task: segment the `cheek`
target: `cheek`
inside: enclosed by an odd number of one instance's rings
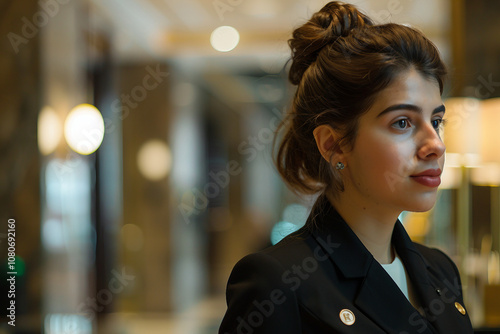
[[[366,185],[371,184],[379,188],[391,184],[396,180],[408,174],[412,166],[412,153],[414,149],[413,144],[406,142],[396,142],[393,138],[386,136],[373,134],[372,136],[366,136],[362,141],[360,140],[359,152],[356,157],[355,168],[359,176],[353,175],[356,180],[363,181]]]
[[[360,163],[368,168],[368,172],[371,174],[377,174],[379,177],[387,173],[395,173],[399,175],[405,174],[411,167],[414,146],[408,142],[398,142],[388,136],[378,135],[366,136],[359,148],[361,153],[358,158]]]

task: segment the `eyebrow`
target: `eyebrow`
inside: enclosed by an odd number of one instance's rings
[[[420,113],[422,113],[422,109],[418,106],[411,104],[396,104],[398,105],[394,105],[390,106],[382,111],[377,117],[377,118],[381,116],[386,113],[397,110],[408,110]],[[445,107],[444,105],[440,105],[433,110],[432,115],[437,114],[435,113],[445,112]]]

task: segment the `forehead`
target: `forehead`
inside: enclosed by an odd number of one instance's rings
[[[401,73],[384,89],[376,95],[372,106],[367,113],[368,116],[376,117],[380,111],[392,105],[399,104],[412,104],[421,108],[424,112],[433,110],[442,104],[442,100],[438,82],[434,79],[426,77],[413,68]]]

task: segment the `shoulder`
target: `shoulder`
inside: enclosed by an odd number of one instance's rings
[[[279,260],[265,251],[260,252],[254,253],[245,256],[236,263],[229,278],[229,282],[243,280],[241,279],[252,280],[256,283],[268,284],[270,279],[278,283],[280,274],[283,270],[283,266]]]
[[[237,262],[232,271],[229,281],[238,280],[243,278],[247,279],[251,279],[258,283],[268,284],[272,282],[276,285],[280,284],[283,273],[287,271],[291,265],[298,262],[302,258],[311,253],[310,238],[305,235],[292,234],[283,239],[281,242],[258,252],[247,255]]]
[[[436,275],[444,278],[455,279],[455,278],[459,279],[459,273],[458,269],[456,265],[451,258],[442,251],[436,248],[433,248],[416,243],[414,243],[415,246],[420,253],[423,257],[431,271]]]
[[[273,246],[266,250],[248,255],[236,263],[229,278],[226,290],[227,310],[218,333],[237,333],[246,332],[250,333],[258,329],[258,333],[278,334],[283,333],[297,334],[301,332],[299,318],[299,307],[295,293],[289,288],[282,277],[286,271],[283,259],[283,250],[291,248],[282,244],[277,247]]]

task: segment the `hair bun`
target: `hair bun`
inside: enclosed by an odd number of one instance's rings
[[[353,29],[360,28],[373,25],[372,20],[368,17],[360,12],[355,6],[337,1],[332,1],[327,4],[319,11],[314,14],[309,21],[300,27],[294,30],[293,36],[288,42],[292,52],[292,63],[289,74],[289,79],[292,84],[298,85],[304,73],[307,69],[316,59],[319,53],[323,47],[334,42],[340,37],[347,37]]]

